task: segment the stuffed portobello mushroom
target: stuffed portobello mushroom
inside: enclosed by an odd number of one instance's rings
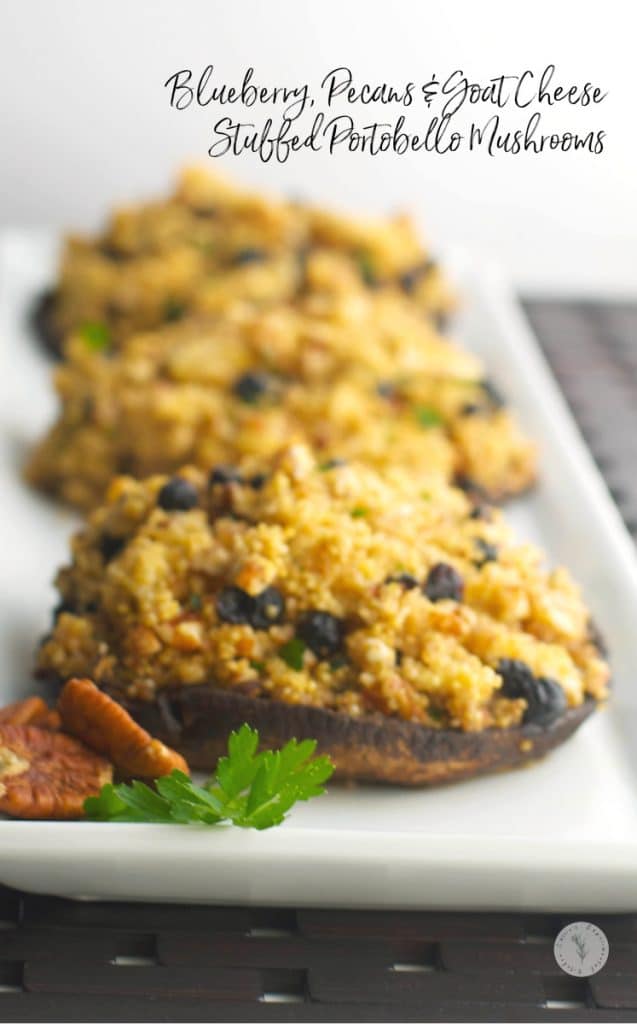
[[[154,474],[177,472],[182,465],[229,464],[246,475],[259,473],[260,463],[291,439],[307,442],[322,462],[344,457],[364,461],[384,473],[389,466],[402,464],[423,481],[435,474],[447,481],[457,478],[495,501],[523,491],[535,481],[537,453],[478,358],[439,334],[407,298],[384,292],[369,292],[353,279],[342,293],[313,294],[295,307],[285,302],[261,313],[241,307],[216,318],[193,319],[130,338],[125,349],[113,355],[94,351],[79,334],[70,340],[66,360],[55,373],[60,405],[59,418],[32,454],[26,472],[30,482],[64,501],[88,509],[101,501],[112,477],[122,472],[141,478]],[[320,281],[330,272],[321,256],[308,258],[308,272]]]
[[[72,562],[57,575],[60,598],[52,629],[39,648],[37,674],[58,683],[72,676],[88,676],[124,704],[143,725],[184,754],[192,767],[213,768],[231,729],[245,721],[259,728],[264,745],[279,744],[292,736],[317,738],[320,750],[333,756],[339,777],[413,785],[445,782],[531,761],[565,740],[608,694],[609,671],[578,589],[565,569],[546,570],[535,547],[517,544],[500,512],[433,478],[426,485],[403,468],[388,466],[384,472],[341,458],[320,462],[304,444],[287,446],[246,475],[234,466],[218,464],[205,473],[196,466],[142,480],[115,478],[103,503],[72,541]]]
[[[57,282],[39,300],[33,312],[33,326],[50,352],[63,357],[67,335],[80,331],[94,347],[120,348],[136,333],[195,314],[217,313],[236,302],[262,309],[277,301],[292,301],[313,286],[306,273],[307,256],[314,251],[322,254],[331,266],[333,283],[353,279],[366,288],[408,295],[422,313],[439,323],[455,305],[452,291],[431,253],[423,246],[411,221],[405,215],[383,220],[357,220],[292,201],[279,200],[238,188],[202,168],[186,168],[172,193],[164,198],[115,209],[101,232],[93,237],[73,235],[66,239]]]

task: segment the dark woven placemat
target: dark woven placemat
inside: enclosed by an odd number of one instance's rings
[[[637,915],[601,915],[585,911],[564,915],[397,912],[251,908],[76,902],[0,889],[0,1021],[637,1021]],[[584,434],[633,533],[637,534],[637,454],[633,440],[637,426],[637,306],[532,301],[525,306]],[[563,974],[553,958],[553,941],[564,924],[577,919],[594,921],[607,935],[611,950],[607,966],[593,978],[581,980]]]

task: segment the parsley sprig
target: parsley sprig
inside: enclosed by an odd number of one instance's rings
[[[281,823],[286,814],[297,801],[310,799],[324,792],[324,784],[335,769],[328,756],[313,757],[316,746],[316,740],[290,740],[282,749],[257,752],[260,734],[245,723],[239,730],[231,733],[228,742],[228,755],[220,759],[215,774],[202,786],[197,785],[185,774],[176,770],[169,775],[156,780],[153,788],[140,781],[104,786],[98,796],[88,798],[83,806],[88,820],[132,823],[145,822],[213,825],[228,822],[243,828],[266,829]]]

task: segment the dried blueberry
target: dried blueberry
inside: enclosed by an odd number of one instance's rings
[[[284,598],[278,589],[273,586],[267,586],[254,600],[254,605],[250,621],[254,629],[266,629],[282,620],[285,609]]]
[[[246,247],[235,253],[233,261],[235,266],[241,266],[264,261],[268,259],[268,254],[266,250],[254,247]]]
[[[221,620],[233,624],[250,624],[254,615],[256,604],[255,599],[245,591],[235,586],[225,587],[217,596],[216,605],[218,614]]]
[[[391,575],[386,578],[385,583],[398,583],[408,590],[415,589],[418,585],[418,580],[411,574],[405,572]]]
[[[157,500],[158,506],[167,511],[186,511],[196,506],[198,502],[198,493],[194,485],[181,477],[177,476],[172,478],[163,486],[159,492]]]
[[[122,551],[126,544],[126,538],[118,537],[108,533],[104,533],[100,538],[99,543],[99,549],[105,564],[117,555]]]
[[[547,677],[539,677],[534,675],[526,663],[517,659],[501,659],[498,663],[496,670],[504,681],[499,692],[502,696],[512,699],[522,698],[526,700],[527,706],[523,719],[523,724],[548,725],[567,710],[567,700],[563,688],[555,681]]]
[[[131,254],[116,247],[113,243],[106,241],[99,246],[99,253],[111,261],[116,263],[123,262],[131,258]]]
[[[243,479],[239,471],[233,467],[220,465],[213,468],[209,477],[209,485],[219,484],[242,483]]]
[[[460,415],[464,417],[478,415],[482,410],[480,405],[476,403],[465,403],[460,410]]]
[[[474,561],[474,565],[479,568],[486,564],[497,560],[498,556],[498,549],[495,545],[481,537],[473,539],[480,556]]]
[[[267,480],[267,475],[264,473],[257,473],[250,477],[248,481],[249,485],[255,490],[261,490],[265,484]]]
[[[184,317],[186,310],[186,305],[178,299],[168,299],[165,304],[163,312],[165,322],[176,322]]]
[[[296,631],[299,637],[313,652],[319,658],[326,659],[337,652],[342,645],[344,636],[344,625],[342,621],[331,613],[319,610],[306,612],[299,622]]]
[[[489,506],[478,503],[476,503],[468,515],[468,519],[489,521],[491,517]]]
[[[464,581],[456,569],[447,563],[436,563],[429,572],[423,588],[425,595],[433,602],[445,599],[461,601],[463,596],[464,588]]]
[[[408,270],[403,272],[399,277],[399,283],[401,287],[405,292],[410,293],[435,269],[436,265],[434,260],[428,259]]]
[[[254,403],[268,391],[269,387],[269,377],[264,373],[260,372],[248,371],[235,380],[232,390],[235,395],[243,401],[247,403]]]
[[[467,474],[463,473],[457,473],[454,479],[455,485],[470,495],[475,500],[488,500],[488,495],[484,488],[471,477]]]
[[[74,602],[67,600],[62,600],[54,607],[52,614],[53,623],[57,622],[60,615],[64,613],[73,614],[77,614],[77,607]]]

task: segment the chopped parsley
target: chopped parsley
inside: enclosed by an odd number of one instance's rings
[[[420,425],[425,428],[429,428],[443,424],[443,419],[437,411],[427,406],[418,406],[415,411],[416,417]]]
[[[110,330],[104,322],[85,322],[79,329],[79,334],[87,348],[92,351],[99,352],[107,350],[110,346],[111,342]]]
[[[185,304],[179,300],[171,298],[166,301],[163,311],[164,319],[167,322],[174,322],[179,320],[183,317],[186,310]]]
[[[216,825],[226,821],[242,828],[266,829],[281,823],[294,804],[321,795],[324,791],[323,785],[332,774],[335,767],[327,756],[313,757],[317,741],[292,739],[281,749],[258,752],[259,734],[245,723],[239,730],[231,733],[228,740],[228,755],[219,760],[215,774],[200,787],[185,774],[177,770],[155,781],[153,788],[140,781],[103,786],[98,796],[88,798],[83,805],[88,820],[114,822]]]
[[[280,648],[278,654],[291,668],[297,671],[301,671],[303,667],[303,663],[306,646],[302,639],[295,636]]]

